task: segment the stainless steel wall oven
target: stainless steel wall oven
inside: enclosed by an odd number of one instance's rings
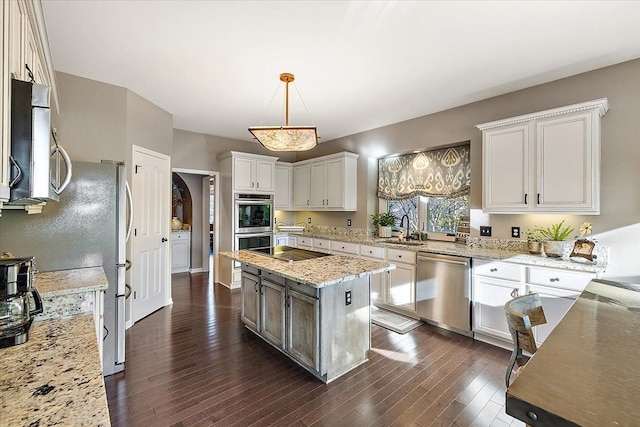
[[[260,233],[273,233],[273,196],[264,194],[237,194],[235,198],[235,233],[240,234],[249,233],[253,234]]]

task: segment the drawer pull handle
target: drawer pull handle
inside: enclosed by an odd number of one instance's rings
[[[536,414],[532,411],[528,411],[527,413],[527,417],[532,420],[535,421],[537,421],[538,418]]]
[[[550,282],[558,282],[561,280],[558,278],[550,278]]]
[[[496,268],[492,268],[491,267],[490,272],[496,272],[499,270]]]

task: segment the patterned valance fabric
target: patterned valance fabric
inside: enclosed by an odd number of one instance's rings
[[[470,144],[429,151],[379,159],[378,182],[378,198],[390,200],[398,200],[412,198],[419,195],[424,196],[456,197],[469,194],[471,177],[470,156]]]

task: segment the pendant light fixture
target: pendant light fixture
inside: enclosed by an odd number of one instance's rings
[[[289,83],[294,82],[294,75],[290,73],[281,73],[280,80],[285,83],[285,126],[261,126],[249,127],[249,131],[263,146],[272,151],[305,151],[317,146],[317,130],[315,126],[289,126]]]

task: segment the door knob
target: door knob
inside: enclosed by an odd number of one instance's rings
[[[168,240],[168,239],[164,237],[160,240],[163,242],[167,242]]]

